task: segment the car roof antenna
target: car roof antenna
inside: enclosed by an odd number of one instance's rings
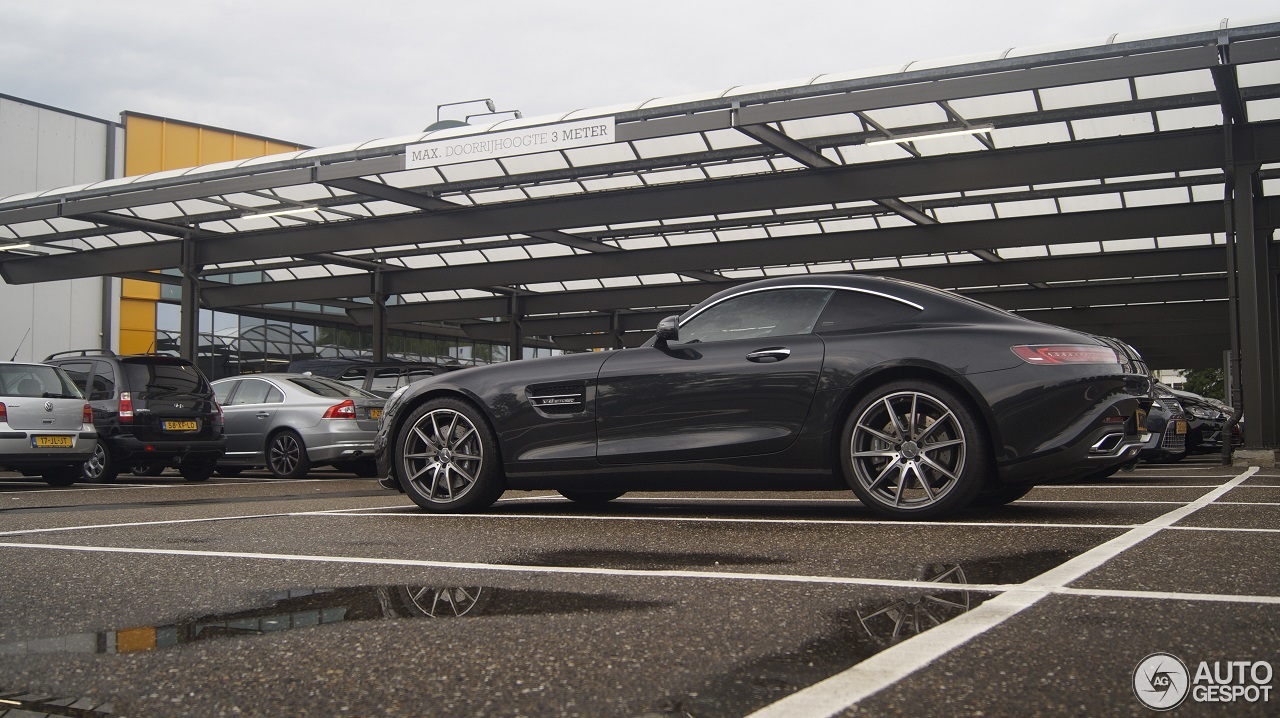
[[[26,334],[24,334],[10,360],[11,362],[16,360],[16,357],[19,352],[21,347],[29,335],[31,331],[31,327],[28,327]]]

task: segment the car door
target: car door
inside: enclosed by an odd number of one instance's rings
[[[679,341],[613,353],[602,367],[597,384],[597,458],[603,464],[633,464],[672,461],[713,460],[773,453],[786,449],[796,440],[807,418],[823,364],[824,342],[811,332],[832,290],[788,287],[743,293],[702,308],[681,320]]]
[[[263,379],[244,378],[239,380],[239,384],[231,390],[223,407],[224,417],[224,431],[227,441],[226,457],[229,463],[251,463],[262,458],[266,435],[272,424],[272,419],[283,401],[282,391]]]

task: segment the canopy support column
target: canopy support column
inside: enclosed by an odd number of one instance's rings
[[[523,327],[523,303],[519,295],[513,294],[508,297],[509,305],[510,327],[511,331],[508,356],[511,361],[523,359],[524,332]]]
[[[199,273],[204,269],[197,259],[197,247],[193,237],[187,235],[182,238],[180,325],[180,339],[179,350],[181,357],[195,363],[198,355],[200,288]]]

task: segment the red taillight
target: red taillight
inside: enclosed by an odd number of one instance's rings
[[[322,417],[326,419],[355,419],[356,415],[354,402],[349,399],[330,407]]]
[[[130,392],[121,392],[119,397],[118,414],[120,423],[125,424],[132,424],[134,419],[134,411]]]
[[[82,424],[93,424],[93,414],[92,407],[87,403],[83,406],[82,417]]]
[[[223,410],[219,403],[215,401],[214,406],[217,411],[217,416],[215,420],[215,426],[224,426],[224,415]]]
[[[1118,354],[1111,348],[1091,345],[1020,345],[1011,347],[1012,351],[1028,364],[1041,365],[1086,364],[1121,364]]]
[[[0,401],[0,422],[7,422],[7,409],[4,403]]]

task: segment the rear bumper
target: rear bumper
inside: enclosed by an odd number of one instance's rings
[[[40,469],[82,463],[92,457],[98,438],[95,432],[45,432],[5,431],[0,433],[0,466],[15,470],[28,469]],[[32,446],[32,436],[49,434],[65,436],[69,434],[72,438],[72,446],[65,448],[36,448]]]
[[[118,435],[105,440],[115,457],[122,460],[137,460],[141,459],[162,461],[210,458],[221,456],[225,452],[226,440],[224,436],[214,439],[183,441],[144,441],[128,435]]]

